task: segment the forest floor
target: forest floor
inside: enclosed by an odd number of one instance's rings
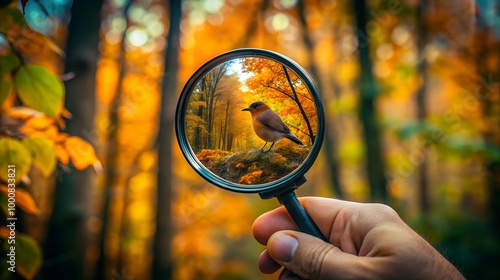
[[[277,180],[289,174],[298,167],[299,167],[310,152],[310,147],[306,146],[300,146],[288,144],[282,145],[276,144],[271,151],[265,152],[258,149],[236,152],[231,152],[219,150],[210,150],[204,149],[195,156],[212,172],[226,180],[237,183],[247,185],[261,184]]]

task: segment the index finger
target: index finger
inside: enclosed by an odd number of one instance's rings
[[[332,232],[334,223],[342,209],[351,206],[357,206],[359,203],[350,202],[334,199],[315,197],[304,197],[299,199],[301,203],[318,227],[324,236],[329,240]],[[297,226],[284,207],[283,206],[265,213],[256,219],[252,228],[253,234],[256,240],[263,245],[267,245],[267,242],[271,235],[276,232],[282,230],[298,230]],[[338,217],[342,220],[346,219],[346,217]]]

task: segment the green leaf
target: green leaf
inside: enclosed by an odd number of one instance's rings
[[[19,66],[19,61],[17,57],[15,55],[9,54],[10,55],[0,56],[0,75],[11,72],[14,69]]]
[[[30,152],[20,141],[10,138],[6,137],[4,138],[0,138],[0,178],[6,182],[9,182],[9,174],[15,174],[14,178],[16,183],[20,182],[21,178],[28,173],[31,165],[32,160]],[[9,166],[15,166],[15,172],[9,171]]]
[[[46,68],[40,65],[25,65],[16,73],[15,80],[15,84],[19,98],[27,106],[44,113],[49,116],[54,117],[58,117],[63,108],[65,90],[62,82]]]
[[[8,8],[4,9],[0,9],[0,33],[5,33],[10,29],[16,28],[21,29],[27,26],[26,22],[20,10],[16,8]]]
[[[47,177],[52,174],[55,169],[57,163],[55,150],[54,143],[47,139],[43,138],[34,137],[23,139],[23,144],[30,150],[34,165],[39,169],[45,177]]]
[[[37,242],[33,238],[28,235],[20,233],[16,233],[16,271],[23,277],[27,279],[33,279],[36,274],[39,270],[42,262],[42,252]]]
[[[12,89],[12,82],[11,78],[9,74],[5,74],[5,75],[0,76],[0,106],[2,105],[5,100],[8,96]]]

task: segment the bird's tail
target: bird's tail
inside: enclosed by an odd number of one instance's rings
[[[290,140],[297,144],[302,145],[304,145],[302,141],[301,143],[301,140],[294,135],[290,133],[288,134],[286,134],[285,137]]]

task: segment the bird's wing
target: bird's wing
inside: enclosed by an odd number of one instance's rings
[[[281,119],[275,112],[271,110],[266,110],[268,111],[263,112],[256,117],[256,120],[260,122],[263,125],[271,129],[272,130],[277,131],[288,134],[290,132],[289,128],[285,125]]]

